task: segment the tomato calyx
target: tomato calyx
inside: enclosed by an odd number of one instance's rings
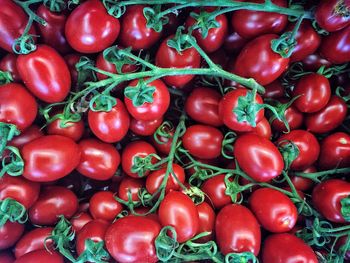
[[[131,168],[131,172],[133,173],[137,173],[139,177],[144,177],[146,172],[154,169],[155,165],[156,166],[158,165],[153,164],[154,159],[161,160],[161,158],[156,154],[150,154],[144,157],[136,156],[135,156],[133,160],[133,164]]]
[[[56,120],[60,119],[60,128],[64,128],[71,127],[75,122],[79,122],[81,119],[81,115],[77,113],[72,113],[72,111],[67,107],[65,107],[62,113],[58,113],[52,116],[50,116],[50,112],[55,105],[58,105],[56,104],[50,104],[44,108],[40,108],[39,111],[41,115],[45,118],[46,122],[46,123],[42,128],[46,127],[48,125]],[[66,104],[69,105],[69,103]]]
[[[152,7],[145,7],[143,10],[144,17],[146,18],[147,22],[146,26],[153,29],[158,33],[162,31],[164,25],[168,24],[169,20],[169,17],[167,16],[163,16],[161,12],[161,5],[156,5]]]
[[[1,156],[6,147],[7,142],[11,141],[14,137],[19,135],[20,133],[21,132],[17,129],[16,125],[8,123],[0,122],[0,156]]]
[[[346,4],[344,0],[341,0],[337,2],[334,8],[333,13],[342,17],[348,18],[349,16],[350,18],[350,6]]]
[[[21,224],[23,224],[27,221],[28,217],[28,215],[26,209],[22,204],[11,198],[7,198],[5,199],[0,201],[0,227],[2,227],[7,222],[17,222]]]
[[[125,88],[124,93],[125,97],[129,98],[132,102],[135,107],[139,107],[146,103],[152,103],[154,98],[153,97],[154,94],[156,90],[156,87],[152,86],[148,86],[149,82],[146,81],[140,78],[136,86],[129,86]]]
[[[89,103],[89,107],[91,111],[98,112],[102,112],[100,111],[107,112],[113,110],[111,109],[117,105],[117,99],[108,94],[100,93],[96,93],[92,98]]]
[[[68,7],[66,1],[54,0],[43,0],[43,4],[52,12],[61,12],[67,8]]]
[[[3,85],[8,83],[13,82],[13,78],[10,72],[6,71],[1,71],[0,69],[0,85]]]
[[[11,176],[19,176],[23,174],[24,166],[24,162],[17,148],[12,146],[6,146],[5,149],[9,150],[9,154],[3,158],[2,159],[2,168],[0,171],[0,177],[1,177],[6,173]]]
[[[237,134],[233,132],[227,132],[224,137],[223,142],[222,140],[222,145],[221,154],[227,159],[234,159],[233,154],[233,144],[237,137]]]
[[[123,5],[123,3],[115,1],[106,0],[102,0],[102,2],[107,11],[108,14],[118,19],[119,18],[126,12],[126,5]],[[73,0],[75,1],[79,3],[79,0]]]
[[[80,255],[75,262],[75,263],[94,262],[96,263],[109,261],[110,257],[109,253],[104,249],[104,241],[95,242],[89,238],[85,240],[85,250]]]
[[[168,121],[164,121],[157,129],[153,135],[154,140],[159,144],[166,144],[169,140],[173,138],[173,135],[174,127],[172,123]],[[160,138],[165,138],[162,140],[158,139]]]
[[[300,153],[299,149],[297,145],[291,141],[286,141],[281,141],[279,145],[279,151],[281,152],[284,162],[284,170],[288,170],[290,167],[293,161],[298,157]]]
[[[117,46],[113,46],[108,48],[103,51],[103,56],[105,60],[109,62],[114,64],[118,73],[122,74],[122,67],[125,65],[130,65],[137,64],[137,62],[124,54],[128,53],[131,54],[131,47],[126,48],[122,49]]]
[[[188,39],[192,39],[192,41],[195,41],[194,37],[187,34],[183,34],[184,26],[180,26],[177,30],[175,35],[172,39],[168,39],[167,41],[167,45],[172,48],[176,50],[177,52],[181,54],[181,52],[192,47],[193,46],[190,40]]]
[[[203,39],[205,39],[208,35],[208,31],[213,28],[219,28],[220,24],[216,19],[215,13],[211,12],[206,12],[205,10],[201,10],[200,13],[192,12],[191,11],[190,16],[194,18],[196,21],[196,23],[190,27],[190,31],[198,30],[201,34]]]
[[[203,191],[201,191],[198,187],[194,186],[190,186],[192,187],[188,187],[184,192],[185,194],[189,196],[196,205],[203,203],[205,199],[205,195]]]
[[[94,66],[94,62],[87,57],[84,56],[83,55],[75,65],[78,75],[77,80],[77,87],[81,87],[85,81],[90,80],[96,81],[97,79],[95,72],[96,71],[98,71],[98,69],[95,69]]]
[[[242,253],[230,253],[225,256],[225,262],[232,262],[249,263],[254,263],[258,262],[258,260],[254,254],[250,252],[244,252]]]
[[[234,176],[233,181],[229,179],[233,177],[233,175],[231,174],[227,174],[224,179],[224,180],[226,187],[225,193],[226,195],[231,197],[232,204],[233,203],[235,203],[239,204],[243,201],[243,197],[240,193],[246,190],[251,188],[254,184],[248,184],[244,186],[241,186],[239,183],[239,176]]]
[[[350,196],[347,197],[342,199],[341,198],[340,204],[341,202],[341,213],[343,217],[346,221],[350,221]]]

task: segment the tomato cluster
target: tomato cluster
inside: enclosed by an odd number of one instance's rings
[[[212,1],[160,1],[155,5],[147,5],[146,1],[86,0],[77,1],[37,0],[16,1],[0,0],[0,263],[120,262],[125,263],[185,262],[256,262],[271,263],[304,262],[350,262],[350,119],[348,114],[350,87],[350,0],[306,1],[268,0]]]

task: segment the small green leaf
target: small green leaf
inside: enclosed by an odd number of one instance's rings
[[[341,213],[343,217],[346,221],[350,222],[350,194],[348,197],[341,199],[340,204],[341,202]]]
[[[142,79],[140,79],[137,84],[136,86],[129,86],[125,88],[124,93],[125,97],[129,98],[128,99],[132,100],[132,102],[135,107],[139,107],[143,105],[145,103],[152,103],[154,99],[154,94],[156,90],[156,87],[152,86],[147,86],[150,84],[146,84]]]

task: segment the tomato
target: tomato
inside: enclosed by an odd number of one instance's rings
[[[14,262],[19,263],[48,263],[46,262],[55,263],[64,263],[64,259],[62,255],[56,252],[47,251],[46,249],[41,249],[43,250],[37,250],[26,254],[19,258]]]
[[[185,172],[183,168],[179,165],[173,162],[172,166],[172,170],[170,174],[169,173],[168,178],[165,189],[166,189],[166,193],[167,193],[172,190],[179,190],[180,186],[178,182],[179,180],[183,185],[185,181]],[[154,194],[160,187],[164,179],[164,177],[166,173],[167,168],[166,166],[157,170],[152,172],[147,176],[146,183],[146,187],[147,191],[151,194]]]
[[[7,221],[4,225],[0,227],[0,250],[3,250],[11,247],[16,244],[16,243],[24,232],[24,225],[20,224],[21,223]]]
[[[123,208],[121,204],[117,201],[115,200],[114,195],[112,192],[108,191],[99,191],[101,192],[96,192],[90,199],[90,203],[89,210],[91,214],[94,219],[101,219],[103,220],[112,222],[120,212],[121,212]]]
[[[327,170],[344,167],[349,167],[350,163],[350,136],[346,133],[342,132],[338,132],[330,135],[323,139],[321,144],[321,148],[320,155],[318,160],[320,168],[323,170]]]
[[[236,60],[232,72],[240,76],[254,78],[258,83],[262,85],[266,85],[271,83],[279,77],[284,72],[287,67],[289,62],[289,58],[284,58],[280,55],[271,50],[271,41],[278,38],[278,36],[273,34],[267,34],[250,41],[241,51]]]
[[[149,263],[154,263],[158,262],[154,243],[161,229],[160,224],[156,221],[147,217],[131,216],[126,216],[126,217],[119,219],[110,226],[107,231],[105,236],[106,246],[108,251],[117,262],[132,263],[140,262]]]
[[[135,158],[140,157],[138,158],[143,158],[151,154],[156,154],[156,151],[154,147],[150,144],[144,141],[135,141],[130,143],[124,148],[124,149],[122,153],[122,168],[125,173],[130,176],[135,178],[139,178],[139,177],[138,173],[134,172],[132,172],[132,169],[135,163]],[[147,176],[148,175],[150,171],[145,171],[143,175],[143,176]],[[154,163],[156,162],[156,158],[151,158],[151,162]]]
[[[9,83],[10,84],[0,85],[0,103],[1,107],[0,116],[0,122],[10,123],[16,125],[17,128],[22,131],[29,127],[35,119],[37,115],[38,106],[34,98],[21,84]]]
[[[350,43],[350,25],[342,30],[332,33],[327,36],[323,37],[321,45],[319,51],[322,56],[329,61],[334,64],[340,64],[348,62],[350,59],[350,51],[349,47]]]
[[[17,67],[21,78],[29,90],[39,99],[47,103],[54,103],[63,101],[70,91],[71,85],[71,79],[68,67],[64,60],[57,51],[50,47],[45,45],[39,45],[35,51],[26,55],[19,55],[17,59]]]
[[[283,159],[281,154],[273,143],[267,139],[253,134],[248,134],[239,136],[234,145],[234,155],[238,163],[240,168],[249,176],[255,180],[259,182],[267,182],[281,174],[284,167]]]
[[[318,261],[316,256],[313,250],[301,239],[297,237],[292,234],[286,233],[280,234],[274,234],[269,236],[265,239],[264,244],[262,251],[262,258],[263,262],[276,263],[284,262],[288,263],[294,262],[317,263]]]
[[[337,31],[342,29],[350,24],[350,19],[347,12],[350,8],[350,4],[346,1],[332,0],[324,1],[318,3],[315,13],[315,17],[316,21],[321,28],[329,32]]]
[[[98,112],[90,110],[88,112],[88,123],[90,128],[95,135],[97,137],[101,140],[105,142],[112,143],[122,140],[127,133],[129,128],[130,122],[130,118],[128,112],[125,107],[122,101],[117,98],[116,99],[117,104],[113,107],[111,111],[107,112],[99,111]]]
[[[154,91],[151,96],[153,98],[152,102],[144,102],[142,105],[138,106],[134,104],[133,100],[125,96],[124,102],[126,106],[129,113],[136,119],[140,120],[149,121],[161,118],[164,115],[168,108],[170,103],[170,94],[165,84],[161,80],[157,79],[147,84],[147,87],[153,87]],[[137,79],[130,82],[128,87],[134,87],[135,90],[140,80]]]
[[[64,56],[64,59],[69,69],[71,77],[72,85],[72,87],[76,87],[78,79],[78,71],[77,71],[75,66],[79,61],[81,57],[80,55],[76,54],[69,54]]]
[[[4,252],[0,252],[0,262],[5,263],[12,263],[16,260],[15,259],[11,252],[9,251],[2,251]]]
[[[82,254],[87,248],[85,243],[87,239],[90,239],[95,242],[99,242],[104,241],[105,235],[107,230],[109,226],[109,223],[108,223],[103,220],[93,220],[85,225],[80,231],[77,235],[76,244],[76,248],[78,255]]]
[[[65,36],[65,27],[67,16],[63,13],[56,13],[52,12],[44,5],[40,5],[37,11],[37,15],[42,18],[47,22],[45,26],[38,23],[38,27],[39,29],[42,42],[52,47],[62,54],[65,54],[72,50],[68,43]]]
[[[118,19],[108,14],[102,2],[97,0],[88,0],[81,4],[69,15],[65,25],[65,32],[68,43],[77,51],[83,53],[94,53],[102,51],[113,44],[119,35],[120,29],[120,24]]]
[[[267,139],[270,139],[272,135],[271,127],[269,121],[264,117],[262,120],[257,123],[256,127],[254,127],[252,131],[246,133],[250,134],[254,134],[258,135]]]
[[[311,73],[300,78],[293,92],[293,96],[300,96],[294,103],[294,105],[299,111],[309,113],[317,112],[318,111],[325,107],[330,99],[331,95],[331,91],[330,84],[327,78],[322,75],[315,73]]]
[[[302,126],[304,118],[304,114],[299,111],[293,104],[286,109],[284,115],[291,131],[299,128]],[[286,126],[283,122],[278,120],[279,119],[274,119],[271,125],[275,131],[282,132],[286,132],[288,131]],[[284,103],[285,101],[281,102]]]
[[[52,235],[53,228],[51,227],[39,227],[41,228],[36,228],[30,231],[23,235],[19,241],[17,242],[14,251],[16,259],[17,258],[19,258],[25,254],[34,251],[45,249],[45,247],[44,243],[46,238]],[[52,244],[52,240],[48,239],[45,243],[49,249]]]
[[[206,180],[201,187],[201,189],[214,207],[216,209],[220,209],[226,205],[231,203],[232,202],[231,197],[230,195],[226,195],[225,191],[227,190],[227,187],[224,180],[226,175],[222,174],[220,174]]]
[[[73,229],[76,233],[80,232],[81,229],[88,223],[93,220],[91,216],[88,213],[84,212],[79,212],[71,218],[70,221],[71,224]]]
[[[314,133],[325,133],[329,132],[333,130],[342,124],[345,119],[347,115],[347,105],[341,97],[333,95],[330,99],[328,103],[324,108],[319,111],[315,113],[309,114],[306,116],[305,123],[307,130]]]
[[[318,158],[320,151],[320,146],[318,142],[316,137],[311,133],[307,131],[303,130],[294,130],[289,133],[283,135],[278,139],[277,143],[281,146],[289,142],[294,143],[297,147],[299,151],[299,155],[296,158],[291,164],[290,168],[293,170],[303,170],[314,164]]]
[[[100,141],[96,139],[87,139],[80,141],[79,145],[81,152],[81,158],[79,164],[76,169],[80,173],[86,176],[95,180],[107,180],[111,178],[116,172],[119,166],[120,162],[120,155],[116,148],[111,144],[105,143]]]
[[[21,80],[21,79],[18,72],[16,64],[17,56],[13,54],[9,53],[3,57],[0,61],[0,70],[2,71],[9,72],[14,82],[20,82]]]
[[[199,158],[206,159],[213,159],[219,157],[221,154],[221,149],[223,138],[221,131],[211,126],[197,124],[199,125],[193,125],[188,127],[185,133],[182,138],[182,142],[185,149],[192,155]]]
[[[215,231],[217,243],[219,248],[221,252],[225,255],[229,253],[235,253],[250,252],[254,254],[254,255],[258,255],[260,249],[261,237],[261,233],[259,224],[257,220],[249,209],[241,205],[235,204],[230,204],[221,209],[216,218],[215,225]]]
[[[118,195],[118,197],[126,201],[128,201],[129,198],[128,197],[130,192],[131,200],[134,201],[139,201],[138,193],[144,186],[144,181],[141,179],[137,179],[127,176],[125,176],[121,182],[119,186]]]
[[[324,181],[320,183],[313,189],[312,196],[312,202],[315,208],[328,220],[332,222],[339,223],[346,223],[347,221],[343,216],[341,212],[341,200],[349,196],[350,194],[350,183],[339,179],[329,179],[331,180]]]
[[[277,190],[268,188],[261,188],[254,191],[251,195],[249,199],[249,205],[251,210],[254,214],[262,226],[262,227],[271,232],[276,233],[288,232],[294,227],[297,221],[298,212],[296,207],[290,198],[284,194]]]
[[[43,136],[44,135],[42,131],[38,126],[34,125],[31,126],[23,131],[20,135],[13,138],[8,144],[14,146],[18,148],[21,148],[26,144],[34,140]]]
[[[160,205],[158,213],[160,222],[162,226],[173,226],[177,234],[177,240],[180,244],[192,238],[197,234],[199,226],[199,217],[197,209],[190,197],[185,194],[180,192],[172,191],[165,196]]]
[[[59,186],[46,186],[41,192],[39,198],[30,209],[28,214],[30,219],[31,223],[38,225],[53,225],[59,220],[58,216],[62,215],[69,219],[74,215],[78,208],[78,200],[76,195],[70,190],[66,188]]]
[[[194,89],[187,98],[185,105],[185,110],[188,115],[194,120],[201,123],[213,126],[221,126],[223,123],[220,117],[219,112],[219,103],[222,97],[219,92],[211,88],[201,87]]]
[[[0,178],[0,200],[5,200],[3,199],[9,198],[13,199],[20,203],[27,209],[31,207],[39,197],[40,187],[39,183],[29,181],[22,177],[14,177],[6,174]]]
[[[172,47],[168,47],[167,41],[175,37],[173,35],[163,40],[158,49],[156,54],[155,61],[156,66],[164,68],[199,68],[201,63],[201,56],[193,46],[180,52]],[[179,88],[183,87],[185,85],[191,81],[194,77],[194,75],[179,75],[175,76],[167,76],[162,78],[166,84]]]
[[[326,59],[320,56],[317,52],[306,57],[302,62],[305,69],[305,70],[316,71],[322,66],[329,67],[333,64],[332,63]]]
[[[170,130],[167,128],[163,129],[163,131],[167,133],[170,137],[171,138],[169,138],[162,136],[156,135],[158,140],[162,143],[158,143],[154,138],[154,136],[151,136],[151,140],[153,145],[157,150],[158,151],[163,154],[168,155],[171,149],[171,146],[173,141],[172,139],[174,135],[174,129]]]
[[[46,135],[48,136],[43,136],[26,144],[22,149],[21,154],[24,161],[24,167],[23,176],[28,180],[40,182],[50,182],[61,178],[72,172],[77,166],[79,164],[81,152],[77,144],[72,139],[58,135]]]
[[[283,98],[285,95],[285,90],[283,86],[279,80],[277,80],[265,86],[265,93],[262,95],[264,98],[279,99]]]
[[[214,235],[215,220],[216,216],[214,211],[212,207],[206,202],[202,202],[196,206],[197,208],[198,213],[199,217],[199,225],[197,234],[199,234],[205,232],[209,232],[210,234],[197,240],[198,243],[198,241],[204,243],[209,241],[213,239]]]
[[[130,130],[134,133],[141,136],[150,136],[154,134],[154,133],[157,129],[162,123],[163,121],[163,117],[161,117],[161,118],[148,121],[140,120],[139,120],[132,118],[130,124]]]
[[[118,40],[122,46],[127,47],[132,47],[133,50],[147,49],[154,45],[161,37],[161,33],[156,32],[155,30],[147,26],[147,21],[143,13],[144,5],[133,5],[127,7],[125,14],[121,17],[121,28],[120,35]]]
[[[300,191],[307,191],[313,187],[314,183],[312,180],[304,177],[296,176],[292,176],[290,179],[296,189]],[[304,173],[313,173],[317,172],[317,169],[313,166],[311,166],[302,171]]]

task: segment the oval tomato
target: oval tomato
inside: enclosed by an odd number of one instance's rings
[[[214,207],[216,209],[220,209],[226,205],[231,204],[232,200],[230,195],[226,195],[225,191],[226,191],[227,187],[225,183],[225,176],[227,175],[222,174],[221,175],[217,175],[213,177],[206,180],[205,181],[201,187],[201,189]]]
[[[55,263],[64,263],[64,259],[62,255],[56,252],[48,251],[45,249],[41,249],[43,250],[38,250],[30,252],[17,259],[15,262],[18,263],[48,263],[46,262]]]
[[[302,62],[305,70],[316,71],[321,67],[324,66],[327,68],[331,66],[332,64],[331,62],[326,59],[322,57],[321,57],[319,53],[315,53],[306,57]]]
[[[286,110],[284,114],[290,130],[294,130],[299,128],[302,126],[304,118],[304,114],[299,111],[295,106],[291,105]],[[286,125],[281,121],[277,119],[274,119],[271,125],[275,131],[282,132],[286,132],[288,131]]]
[[[72,226],[72,228],[75,232],[76,233],[80,232],[81,229],[88,223],[93,220],[91,216],[86,212],[79,212],[73,216],[70,220],[70,222]]]
[[[158,119],[154,119],[149,121],[139,120],[132,118],[130,124],[130,130],[134,133],[141,136],[150,136],[154,134],[154,133],[160,125],[161,125],[163,121],[163,117],[162,117]]]
[[[89,209],[90,213],[94,219],[101,219],[109,222],[110,221],[111,223],[122,210],[123,208],[121,204],[117,201],[115,200],[114,195],[112,192],[108,191],[99,191],[101,192],[96,192],[90,199],[89,205]]]
[[[4,225],[0,227],[0,250],[4,250],[11,247],[16,244],[19,239],[23,233],[24,231],[24,225],[20,224],[21,223],[7,221]]]
[[[285,97],[285,89],[279,80],[277,80],[265,86],[265,93],[261,95],[265,98],[278,99]]]
[[[196,206],[197,208],[198,213],[199,217],[199,225],[197,234],[199,234],[205,232],[209,232],[210,234],[199,239],[199,240],[196,241],[204,243],[209,241],[213,239],[214,235],[215,220],[216,216],[214,211],[212,207],[206,202],[202,202]]]
[[[2,58],[0,61],[0,70],[2,71],[9,72],[14,82],[20,82],[21,80],[16,64],[17,56],[11,53],[9,53],[3,57]]]
[[[140,200],[138,194],[141,189],[144,188],[144,181],[141,179],[137,179],[127,176],[125,176],[122,180],[119,186],[118,193],[118,197],[126,201],[130,200],[129,199],[129,194],[130,196],[132,201],[138,201]]]
[[[262,120],[257,123],[256,127],[254,127],[252,131],[246,132],[248,134],[254,134],[258,135],[267,139],[270,139],[272,135],[271,127],[269,121],[264,117]]]
[[[315,17],[316,21],[321,28],[329,32],[337,31],[342,29],[350,24],[350,18],[348,14],[348,10],[350,9],[350,3],[347,1],[329,0],[327,1],[321,1],[317,6],[315,13]]]
[[[298,190],[304,192],[309,190],[313,187],[314,183],[312,180],[304,177],[298,176],[291,176],[290,179],[297,191]],[[311,166],[302,171],[302,173],[313,173],[317,172],[317,169],[313,166]]]

